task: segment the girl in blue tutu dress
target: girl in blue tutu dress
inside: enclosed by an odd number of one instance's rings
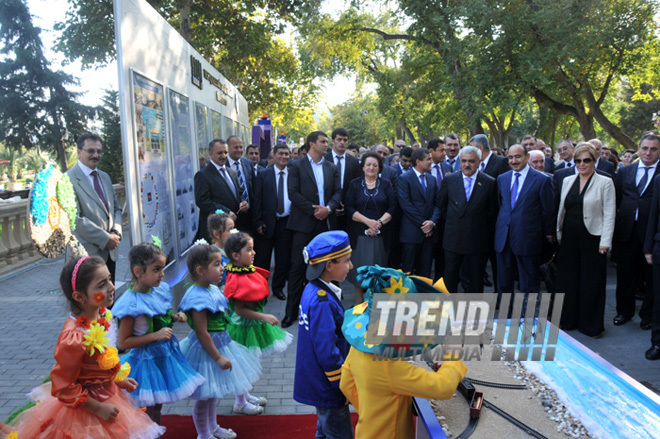
[[[181,343],[181,349],[188,362],[207,380],[190,396],[196,400],[193,409],[193,419],[199,439],[220,439],[235,438],[236,434],[230,429],[221,428],[217,424],[216,407],[217,399],[232,395],[246,395],[261,375],[261,367],[258,360],[248,349],[232,340],[226,330],[228,320],[226,314],[228,307],[228,302],[217,286],[221,279],[224,271],[221,261],[221,253],[217,247],[203,243],[197,243],[189,251],[187,261],[188,269],[194,283],[186,292],[179,308],[186,313],[191,331]],[[241,413],[250,414],[260,414],[263,408],[244,399]]]
[[[142,243],[131,248],[129,252],[129,261],[133,279],[130,287],[116,302],[112,310],[119,323],[118,343],[120,348],[132,350],[121,359],[132,365],[130,377],[135,379],[139,384],[133,395],[139,405],[147,408],[147,413],[151,419],[160,425],[162,404],[175,402],[189,397],[199,385],[204,382],[204,378],[189,365],[180,350],[178,341],[172,332],[172,322],[186,322],[186,316],[182,313],[172,313],[173,298],[169,285],[162,281],[166,258],[164,252],[158,246],[148,243]]]
[[[268,281],[269,271],[253,266],[255,254],[253,240],[247,233],[232,233],[225,243],[225,250],[231,262],[227,268],[228,273],[225,288],[225,296],[229,301],[233,312],[228,330],[232,339],[248,348],[259,357],[267,356],[276,352],[283,352],[292,341],[293,335],[278,327],[279,321],[274,315],[263,312],[267,303],[269,292]]]

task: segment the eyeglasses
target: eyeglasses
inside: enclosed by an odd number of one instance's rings
[[[582,164],[580,163],[588,164],[593,162],[593,159],[591,158],[587,158],[583,159],[574,159],[575,163],[576,164]]]
[[[98,154],[99,156],[103,156],[104,153],[102,149],[81,149],[84,151],[88,154],[90,155],[94,155]]]

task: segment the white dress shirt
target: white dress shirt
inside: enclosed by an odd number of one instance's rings
[[[315,177],[317,188],[319,196],[319,206],[325,206],[324,191],[324,182],[323,167],[324,157],[321,157],[318,163],[315,163],[311,155],[308,154],[307,157],[311,166],[313,173]]]
[[[510,191],[513,187],[514,182],[515,184],[515,174],[518,173],[521,175],[518,178],[518,186],[516,196],[516,200],[518,200],[519,195],[529,171],[530,167],[531,166],[527,165],[522,170],[518,172],[514,170],[512,176],[510,186]]]
[[[81,169],[87,177],[93,189],[94,187],[94,177],[90,174],[96,170],[98,175],[98,170],[96,169],[92,169],[87,166],[84,164],[79,159],[78,164]],[[108,198],[103,187],[103,185],[100,179],[100,173],[98,176],[101,189],[107,201]]]
[[[344,181],[344,177],[346,169],[346,152],[342,155],[337,154],[334,150],[332,150],[333,162],[333,164],[337,165],[337,157],[342,157],[341,162],[341,168],[340,177],[341,187],[343,190]]]

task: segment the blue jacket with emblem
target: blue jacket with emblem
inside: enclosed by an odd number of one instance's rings
[[[300,306],[296,364],[294,384],[294,399],[301,403],[318,407],[329,408],[338,408],[344,406],[346,400],[339,388],[341,369],[350,347],[341,330],[344,317],[344,309],[340,301],[333,292],[328,290],[327,286],[317,279],[307,284],[302,296]]]

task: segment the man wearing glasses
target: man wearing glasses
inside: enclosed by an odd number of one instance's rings
[[[77,208],[76,228],[73,233],[84,247],[90,256],[97,255],[104,259],[114,282],[117,256],[117,249],[122,237],[121,219],[122,210],[118,203],[109,175],[96,168],[103,155],[103,142],[99,136],[92,134],[83,134],[77,140],[78,163],[66,173],[70,179],[76,196]]]

